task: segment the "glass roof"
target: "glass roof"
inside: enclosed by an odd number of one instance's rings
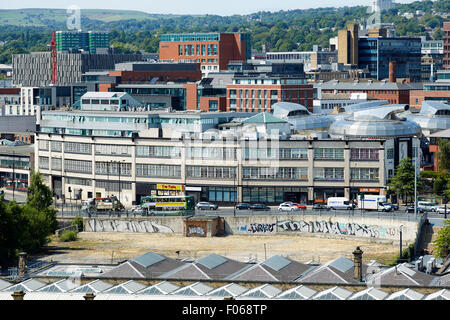
[[[284,292],[280,294],[277,298],[284,299],[296,299],[305,300],[311,298],[315,294],[318,292],[314,290],[302,285],[291,289]]]
[[[276,271],[279,271],[291,263],[291,261],[283,257],[279,256],[274,256],[269,259],[261,263],[267,266]]]
[[[21,290],[25,292],[29,292],[38,290],[46,285],[46,284],[38,280],[34,279],[29,279],[25,281],[7,288],[2,291],[6,291],[11,292]]]
[[[131,260],[137,263],[138,263],[144,267],[147,268],[153,265],[166,259],[166,258],[158,254],[151,252],[149,252],[145,254]]]
[[[216,254],[211,254],[199,260],[198,261],[199,264],[201,264],[209,269],[213,269],[227,262],[228,260],[226,258]]]

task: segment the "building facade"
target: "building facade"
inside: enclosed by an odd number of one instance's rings
[[[446,69],[450,69],[450,22],[445,22],[443,23],[444,41],[444,68]]]
[[[358,44],[359,50],[359,55],[358,62],[359,68],[363,69],[367,68],[370,72],[370,77],[377,80],[389,79],[389,63],[395,61],[397,66],[397,78],[402,78],[409,79],[414,82],[420,82],[422,78],[421,73],[421,61],[422,57],[421,52],[421,38],[366,38],[359,38]]]
[[[159,47],[159,56],[161,61],[188,62],[192,62],[201,63],[202,72],[206,74],[223,70],[227,70],[229,61],[246,61],[251,58],[251,40],[249,34],[241,33],[210,33],[208,34],[171,34],[161,35]]]
[[[58,52],[67,51],[77,51],[82,50],[93,54],[97,53],[97,49],[108,49],[110,45],[110,37],[108,32],[97,32],[91,31],[87,32],[75,31],[56,31],[56,44]]]

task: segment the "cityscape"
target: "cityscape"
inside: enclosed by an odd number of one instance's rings
[[[450,4],[448,0],[396,2],[392,0],[375,0],[359,5],[336,7],[334,1],[323,1],[323,7],[266,10],[251,1],[251,14],[189,14],[79,8],[76,4],[63,9],[38,8],[22,9],[0,8],[0,300],[135,300],[160,301],[167,315],[174,318],[255,316],[276,316],[278,303],[311,300],[450,300]]]

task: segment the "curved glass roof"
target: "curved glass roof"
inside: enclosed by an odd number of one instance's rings
[[[380,120],[374,117],[363,120],[355,120],[351,118],[344,118],[336,121],[329,127],[329,134],[333,136],[360,137],[365,138],[369,137],[382,138],[400,137],[421,135],[421,127],[415,122],[404,120]]]
[[[438,131],[445,130],[450,128],[450,106],[444,103],[436,101],[423,101],[422,106],[420,113],[408,115],[407,119],[416,123],[420,125],[423,129],[428,130],[433,133]]]
[[[334,120],[332,117],[326,116],[307,116],[303,117],[286,119],[291,125],[293,130],[299,130],[297,131],[306,130],[310,130],[327,128],[332,124]]]

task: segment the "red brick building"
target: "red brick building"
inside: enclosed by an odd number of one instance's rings
[[[317,83],[313,85],[323,93],[332,94],[349,93],[367,93],[368,100],[386,100],[391,104],[410,104],[410,95],[413,90],[422,90],[423,86],[422,83],[412,83],[404,81],[394,83],[386,81],[372,81],[362,82],[358,81],[350,82],[341,82],[337,80],[333,80],[325,83]]]
[[[272,112],[271,106],[278,102],[288,102],[297,103],[307,107],[311,113],[313,110],[313,85],[307,84],[304,78],[275,77],[271,76],[267,77],[256,77],[237,77],[233,80],[233,84],[227,85],[227,106],[226,111],[247,112]]]
[[[161,36],[159,47],[159,56],[161,61],[188,62],[196,62],[201,64],[201,69],[204,74],[211,72],[223,70],[227,70],[229,61],[245,61],[251,58],[251,52],[250,35],[242,33],[210,33],[206,34],[169,34]]]

